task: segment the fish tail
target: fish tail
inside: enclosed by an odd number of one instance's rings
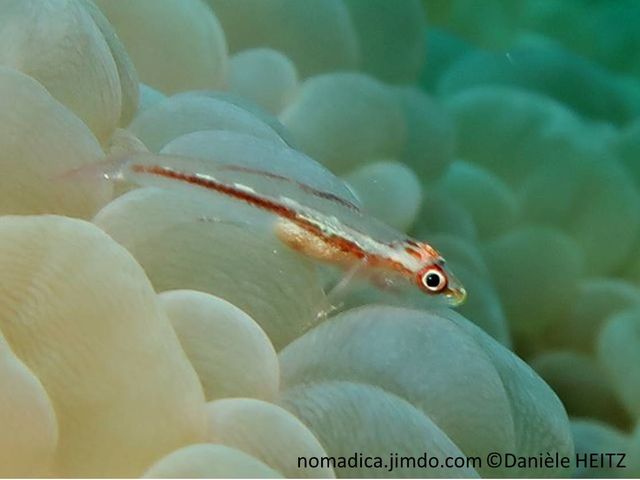
[[[65,171],[56,175],[54,179],[60,181],[78,181],[94,179],[101,179],[115,181],[122,179],[122,172],[124,167],[132,158],[132,153],[118,153],[105,156],[104,159],[83,165],[79,167]]]

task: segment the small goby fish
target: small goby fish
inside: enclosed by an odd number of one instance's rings
[[[460,305],[466,297],[465,289],[448,268],[440,253],[427,243],[414,240],[367,215],[353,202],[282,175],[254,168],[232,165],[217,165],[206,173],[198,173],[189,167],[188,157],[147,154],[134,154],[112,163],[110,170],[102,173],[108,179],[122,179],[138,185],[157,186],[159,181],[163,186],[187,185],[217,193],[235,199],[276,216],[275,234],[287,246],[311,258],[347,269],[360,270],[377,284],[391,284],[398,278],[404,279],[427,294],[443,298],[451,305]],[[303,194],[299,197],[310,196],[330,203],[338,213],[329,214],[313,206],[303,204],[299,198],[260,191],[245,180],[252,175],[293,185]],[[244,175],[245,182],[233,179],[233,172]]]

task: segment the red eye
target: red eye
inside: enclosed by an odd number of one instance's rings
[[[447,279],[445,275],[439,268],[435,267],[430,267],[420,274],[420,279],[421,286],[429,292],[434,293],[440,292],[446,288],[447,284]]]

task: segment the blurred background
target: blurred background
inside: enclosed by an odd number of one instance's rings
[[[9,215],[57,214],[91,221],[129,251],[150,282],[148,303],[155,305],[156,291],[177,318],[172,324],[202,385],[218,430],[243,433],[214,440],[246,452],[288,477],[302,474],[283,459],[302,434],[315,453],[348,454],[356,449],[386,452],[400,446],[411,452],[443,445],[443,454],[484,454],[493,448],[534,455],[540,452],[627,452],[626,469],[581,467],[573,471],[535,471],[535,475],[632,476],[640,474],[640,32],[640,0],[2,0],[0,10],[0,214],[6,215],[5,248],[33,248],[0,258],[0,271],[23,272],[11,262],[39,257],[29,239],[50,237],[14,226]],[[217,205],[198,196],[94,183],[67,185],[50,181],[66,171],[102,160],[106,154],[145,151],[254,161],[266,169],[286,157],[292,176],[329,188],[339,176],[369,214],[439,249],[468,290],[468,301],[454,312],[435,310],[420,292],[392,293],[359,283],[349,290],[343,307],[376,305],[336,315],[318,326],[317,314],[328,302],[314,264],[253,230],[251,212],[223,199]],[[85,291],[106,281],[89,276],[72,291],[98,302],[77,336],[75,326],[57,343],[28,329],[47,324],[60,304],[75,305],[73,295],[49,300],[51,278],[42,282],[43,299],[20,318],[13,313],[0,317],[0,327],[19,357],[41,379],[56,408],[64,448],[48,445],[58,475],[139,475],[164,454],[203,438],[181,434],[188,415],[175,414],[179,434],[158,435],[154,427],[167,413],[118,395],[127,388],[107,388],[149,352],[145,327],[130,336],[121,312],[101,318],[121,301],[102,289]],[[102,392],[128,415],[112,414],[123,426],[121,432],[97,421],[90,434],[80,427],[102,417],[91,394],[70,398],[60,385],[105,338],[105,354],[77,383]],[[165,370],[177,373],[171,381],[138,377],[124,385],[153,384],[149,398],[180,398],[186,373],[179,369],[180,352]],[[255,420],[246,404],[215,404],[236,397],[258,399],[289,422],[283,431]],[[115,444],[138,434],[150,452],[108,450]],[[14,272],[0,290],[7,305],[24,305],[14,298]],[[336,469],[338,476],[382,475],[385,471]],[[199,304],[210,314],[192,325],[179,318],[201,318],[186,307]],[[485,469],[448,472],[457,476],[506,474]],[[209,297],[169,296],[178,289],[196,290]],[[261,451],[274,438],[284,438],[281,450]],[[64,236],[50,244],[62,249],[76,245]],[[101,377],[104,365],[121,365],[112,376]],[[53,361],[68,354],[70,374]],[[105,267],[110,287],[123,279]],[[115,331],[135,340],[122,349]],[[198,222],[199,217],[226,217],[230,222]],[[195,399],[183,411],[195,412],[205,401]],[[418,312],[390,309],[379,304],[418,308]],[[130,421],[148,416],[151,429]],[[121,467],[100,449],[130,463]],[[532,476],[532,470],[522,469],[507,475]],[[188,461],[211,453],[192,450]],[[75,316],[62,311],[60,324]],[[193,399],[200,389],[194,373]],[[214,325],[209,318],[232,319]],[[125,350],[133,357],[112,358]],[[37,473],[49,472],[50,460]]]

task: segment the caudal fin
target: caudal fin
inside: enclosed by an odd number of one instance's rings
[[[83,165],[74,169],[68,170],[56,175],[55,180],[62,181],[79,181],[91,179],[103,179],[113,181],[121,180],[123,167],[131,158],[131,154],[127,153],[118,153],[120,154],[108,155],[102,160]]]

